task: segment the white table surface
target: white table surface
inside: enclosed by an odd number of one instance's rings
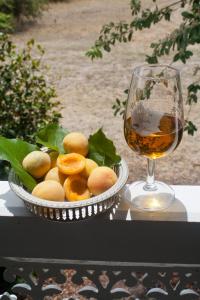
[[[195,186],[175,185],[177,186],[172,186],[175,191],[176,200],[174,202],[167,210],[160,212],[150,213],[146,213],[140,212],[135,210],[132,204],[124,199],[121,201],[119,206],[116,211],[112,215],[111,213],[101,218],[107,218],[117,220],[146,220],[173,221],[196,222],[200,222],[200,186]],[[0,216],[12,217],[17,216],[30,217],[35,218],[25,207],[22,200],[15,195],[10,189],[9,185],[7,181],[0,181]]]

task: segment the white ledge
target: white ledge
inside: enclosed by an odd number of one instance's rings
[[[140,212],[134,209],[133,205],[129,203],[126,199],[122,199],[119,206],[114,213],[109,212],[108,214],[98,218],[114,220],[125,220],[129,221],[134,220],[157,221],[172,221],[195,222],[200,222],[200,186],[195,186],[175,185],[177,186],[172,186],[175,191],[176,199],[172,205],[168,209],[161,212],[149,213],[151,212],[146,213]],[[22,216],[35,218],[35,216],[28,211],[25,207],[23,201],[14,194],[10,189],[9,185],[7,181],[0,181],[0,217],[18,217]]]

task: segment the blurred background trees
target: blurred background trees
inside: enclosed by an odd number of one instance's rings
[[[51,2],[58,2],[58,0],[0,0],[0,31],[9,32],[10,32],[14,31],[18,23],[23,20],[31,19],[31,20],[35,19],[40,16],[41,16],[43,10],[48,8],[48,3]],[[61,0],[64,1],[68,1],[66,0]]]
[[[35,133],[41,128],[50,123],[58,123],[61,116],[61,104],[56,98],[56,93],[55,89],[46,79],[44,72],[44,65],[40,62],[45,50],[39,45],[35,45],[34,40],[30,40],[22,50],[17,50],[15,45],[6,34],[0,34],[0,109],[0,134],[8,138],[16,138],[25,139],[26,141],[33,142],[35,138]],[[6,178],[8,169],[6,162],[0,160],[0,178]]]
[[[0,113],[0,135],[10,138],[16,138],[25,139],[30,142],[34,142],[34,134],[41,128],[50,123],[57,123],[61,117],[60,110],[60,103],[56,98],[56,92],[54,87],[46,80],[45,73],[45,66],[40,62],[44,53],[43,49],[38,43],[36,46],[34,40],[30,40],[22,50],[17,50],[15,45],[6,34],[0,34],[0,104],[1,108]]]

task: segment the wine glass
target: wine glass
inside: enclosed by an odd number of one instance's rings
[[[148,164],[147,171],[147,177],[146,182],[141,181],[131,184],[125,191],[125,197],[130,200],[137,209],[148,211],[153,211],[165,209],[172,203],[175,198],[173,189],[165,183],[156,181],[154,179],[155,159],[166,156],[177,148],[182,138],[184,121],[182,93],[181,91],[180,72],[172,66],[155,64],[156,65],[145,65],[139,66],[134,69],[124,116],[124,133],[127,144],[133,151],[142,156],[147,157]]]

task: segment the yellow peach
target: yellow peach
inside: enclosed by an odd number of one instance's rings
[[[67,175],[73,175],[82,172],[85,167],[85,157],[77,153],[71,153],[67,154],[60,154],[57,159],[57,165],[59,169],[60,172]]]
[[[94,169],[98,167],[98,164],[94,161],[90,159],[86,158],[85,165],[85,167],[81,173],[81,175],[87,178],[88,178]]]
[[[94,169],[88,179],[88,187],[90,191],[93,195],[98,195],[104,192],[114,185],[115,184],[117,180],[117,176],[115,172],[110,168],[108,167],[102,166]]]
[[[45,177],[45,181],[48,180],[54,180],[58,182],[62,185],[63,185],[65,180],[67,176],[59,171],[58,167],[53,167],[55,168],[50,169],[46,175]]]
[[[66,198],[69,201],[75,201],[84,200],[90,198],[90,194],[89,190],[87,186],[87,179],[83,177],[78,174],[79,175],[74,175],[70,176],[65,180],[64,187]]]
[[[32,151],[34,152],[30,152],[24,159],[22,163],[23,168],[30,174],[34,177],[36,178],[40,178],[46,174],[50,168],[51,164],[51,162],[50,158],[48,154],[41,151]]]
[[[65,193],[63,188],[61,184],[56,181],[52,180],[48,180],[41,182],[35,186],[35,187],[32,192],[32,195],[37,197],[43,199],[51,201],[64,201],[65,199]]]
[[[84,156],[87,156],[88,152],[88,140],[82,133],[78,132],[71,132],[64,137],[63,142],[63,146],[66,152],[69,153],[76,153],[80,154]]]

